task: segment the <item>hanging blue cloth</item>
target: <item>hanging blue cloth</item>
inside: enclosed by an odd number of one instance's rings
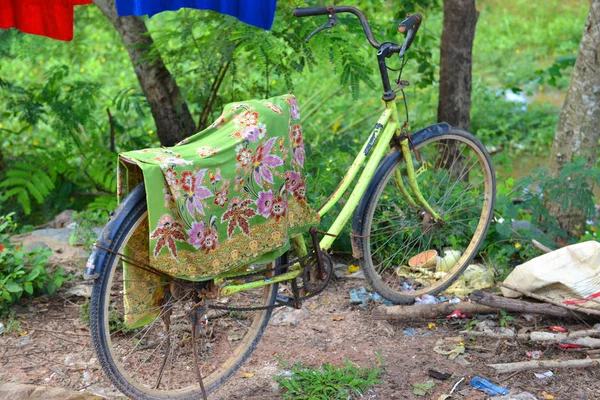
[[[150,17],[160,12],[170,10],[174,11],[184,7],[216,11],[222,14],[231,15],[248,24],[268,30],[271,28],[273,22],[277,0],[116,0],[117,11],[119,16],[135,15],[139,16],[148,14]]]

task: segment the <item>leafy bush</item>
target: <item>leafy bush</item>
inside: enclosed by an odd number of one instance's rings
[[[367,388],[382,382],[377,378],[385,372],[378,368],[362,368],[346,360],[345,366],[334,366],[330,364],[326,364],[317,369],[308,368],[299,362],[291,366],[284,363],[284,367],[291,369],[292,375],[288,377],[280,376],[274,378],[279,382],[283,400],[314,400],[321,399],[326,400],[335,399],[344,400],[354,398],[362,398]]]
[[[575,208],[581,210],[591,220],[595,213],[595,205],[592,183],[600,184],[600,168],[586,168],[584,159],[577,159],[571,163],[565,164],[559,175],[555,177],[551,176],[546,169],[538,169],[516,182],[511,178],[506,179],[504,184],[498,184],[495,211],[495,217],[481,251],[496,268],[501,275],[507,275],[514,266],[542,254],[531,245],[532,238],[551,248],[587,240],[595,240],[595,226],[589,226],[586,234],[580,238],[571,236],[559,226],[558,222],[548,211],[546,200],[551,199],[553,203],[558,204],[563,208]]]
[[[12,219],[12,214],[0,217],[0,315],[8,312],[10,304],[18,301],[23,295],[30,296],[46,293],[52,294],[66,279],[64,273],[60,268],[50,274],[46,268],[48,260],[51,253],[51,249],[36,249],[32,251],[26,251],[21,247],[10,243],[8,239],[8,233],[15,229],[15,225]]]
[[[75,212],[73,215],[76,225],[74,230],[69,240],[71,244],[77,243],[82,244],[87,250],[91,250],[94,243],[98,237],[98,235],[93,229],[93,228],[105,225],[109,218],[109,214],[107,210],[111,210],[116,208],[116,196],[110,196],[110,200],[106,202],[104,208],[93,208],[94,203],[88,204],[88,210],[80,212]]]

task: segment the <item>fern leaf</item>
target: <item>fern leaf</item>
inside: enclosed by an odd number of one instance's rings
[[[17,199],[23,209],[25,214],[28,215],[31,213],[31,206],[29,197],[26,191],[23,190],[18,193]]]

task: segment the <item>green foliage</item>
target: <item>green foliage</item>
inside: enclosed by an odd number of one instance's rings
[[[290,366],[283,362],[283,367],[291,370],[292,375],[288,377],[280,376],[274,378],[279,382],[283,400],[314,400],[321,399],[325,400],[336,399],[344,400],[354,398],[361,398],[368,388],[382,382],[379,378],[385,372],[378,367],[368,368],[362,368],[346,359],[345,366],[334,366],[330,364],[325,364],[317,369],[308,368],[300,362]]]
[[[587,234],[580,238],[572,237],[560,227],[556,219],[550,215],[545,200],[550,199],[564,209],[573,208],[583,211],[589,220],[595,216],[595,204],[592,183],[600,184],[600,171],[598,167],[586,168],[585,160],[577,159],[571,163],[565,164],[559,175],[555,177],[551,176],[546,169],[539,169],[515,182],[512,178],[506,179],[504,183],[497,186],[495,217],[483,247],[483,252],[503,277],[509,274],[514,266],[542,254],[531,245],[532,238],[551,248],[580,241],[595,240],[595,225],[588,226]],[[522,222],[518,225],[515,221]]]
[[[110,210],[116,207],[116,198],[113,196],[105,196],[106,200],[101,201],[97,200],[89,205],[87,211],[75,212],[73,215],[76,225],[74,230],[69,240],[71,244],[77,243],[83,245],[85,249],[90,250],[99,235],[92,229],[94,228],[105,225],[109,218],[108,212],[105,210]]]
[[[551,147],[558,118],[557,108],[550,104],[526,104],[519,102],[513,102],[505,100],[503,91],[493,90],[489,87],[484,86],[482,81],[474,83],[471,124],[471,130],[486,146],[504,149],[508,154],[513,155],[521,153],[537,154],[544,153]]]
[[[26,214],[31,214],[31,198],[35,199],[38,204],[42,204],[47,196],[51,193],[55,186],[52,177],[44,171],[33,165],[21,162],[16,162],[7,172],[4,179],[0,184],[0,188],[5,189],[1,197],[5,200],[13,196],[16,198]]]
[[[520,185],[525,188],[538,188],[528,190],[525,195],[525,202],[533,208],[532,221],[552,221],[544,206],[544,199],[551,199],[553,204],[558,204],[563,209],[575,208],[582,211],[588,219],[595,215],[595,206],[593,189],[593,184],[600,185],[600,168],[587,168],[585,159],[576,159],[572,162],[565,164],[557,176],[553,176],[545,169],[538,169],[530,176],[521,180]],[[542,225],[543,229],[548,225]]]
[[[556,87],[558,86],[558,79],[563,78],[563,72],[569,67],[573,67],[575,63],[576,57],[575,55],[570,55],[568,56],[558,57],[550,67],[546,69],[541,69],[534,72],[538,75],[540,83],[547,83],[551,86]]]
[[[21,321],[15,318],[14,319],[14,315],[10,315],[8,320],[7,321],[4,333],[19,333],[23,330],[21,325]],[[13,313],[8,313],[11,314]]]
[[[80,309],[80,313],[79,317],[82,323],[87,324],[91,323],[90,322],[90,300],[86,299],[83,305],[81,305]]]
[[[11,244],[8,239],[8,233],[15,229],[11,214],[4,216],[0,216],[0,315],[9,312],[9,305],[16,302],[24,295],[30,297],[45,293],[52,294],[63,283],[66,278],[63,271],[59,269],[51,273],[47,271],[47,262],[52,250],[39,248],[32,251],[26,251],[21,247]]]
[[[508,315],[504,310],[500,310],[500,317],[499,322],[500,326],[505,328],[509,326],[509,324],[515,320],[515,318],[511,316]]]

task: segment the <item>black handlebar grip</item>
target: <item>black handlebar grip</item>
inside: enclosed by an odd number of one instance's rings
[[[399,24],[398,29],[399,33],[405,33],[409,31],[409,30],[413,30],[413,37],[419,28],[422,21],[422,16],[419,14],[411,14],[413,15],[408,15],[406,19]]]
[[[302,17],[322,15],[328,15],[330,11],[329,11],[328,7],[322,6],[318,7],[314,7],[298,8],[294,9],[293,14],[294,16],[298,17]]]

